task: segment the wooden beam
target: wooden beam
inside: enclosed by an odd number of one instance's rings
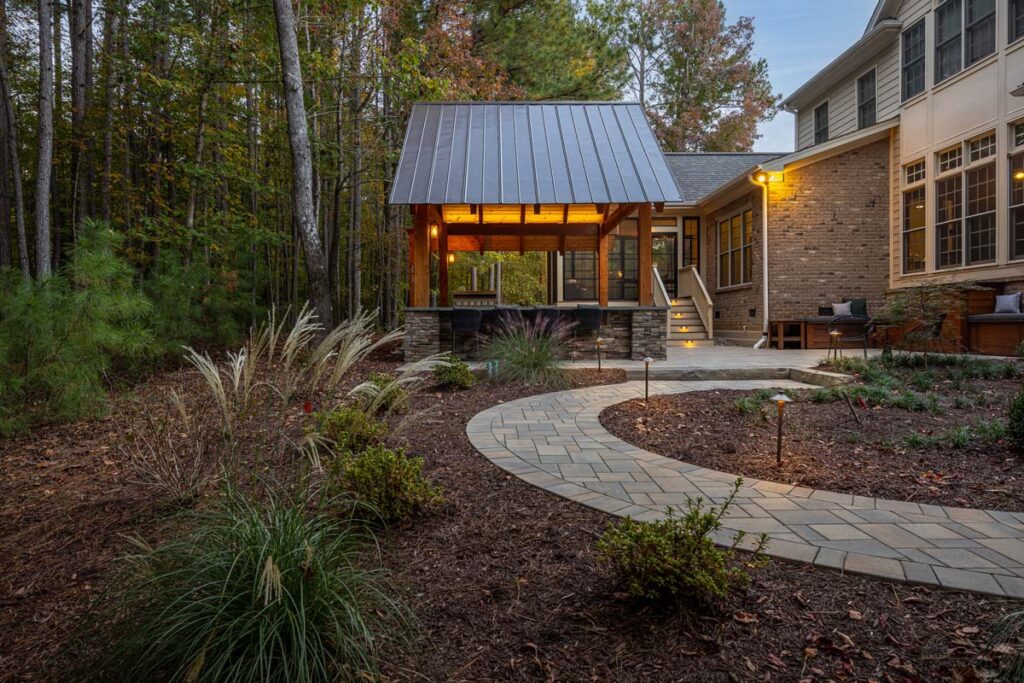
[[[660,214],[664,212],[665,208],[665,202],[657,202],[653,204],[654,208],[654,211]]]
[[[449,253],[446,226],[442,223],[439,227],[438,244],[439,266],[438,288],[439,296],[438,305],[446,308],[449,304],[449,294],[448,261]]]
[[[598,236],[598,297],[600,306],[607,306],[609,293],[609,255],[610,237],[606,232]]]
[[[606,235],[615,229],[622,221],[636,210],[638,204],[622,204],[617,207],[615,211],[610,214],[601,225],[601,234]]]
[[[638,301],[640,306],[648,306],[653,305],[653,276],[652,251],[653,247],[652,236],[652,207],[650,203],[642,203],[638,209],[638,240],[637,244],[638,256]]]
[[[566,249],[566,235],[559,235],[559,253],[564,256]]]
[[[568,222],[569,206],[570,205],[567,204],[563,205],[563,218],[562,222],[563,224],[567,224]]]
[[[520,256],[524,255],[526,250],[525,245],[525,235],[519,235],[519,252]]]
[[[479,235],[493,236],[498,235],[516,236],[523,235],[531,236],[542,235],[550,236],[573,235],[594,235],[595,225],[571,224],[566,225],[558,224],[502,224],[473,225],[465,224],[446,224],[448,236]]]
[[[413,245],[412,272],[410,278],[410,303],[412,307],[429,307],[430,281],[430,245],[427,207],[418,204],[415,208],[413,234]]]

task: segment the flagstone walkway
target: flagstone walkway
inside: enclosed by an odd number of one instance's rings
[[[827,568],[890,579],[1024,599],[1024,514],[919,504],[810,489],[746,478],[716,542],[730,544],[736,531],[747,531],[749,544],[762,532],[769,535],[768,555]],[[532,396],[492,407],[471,418],[466,431],[474,447],[497,466],[542,489],[607,513],[644,520],[664,518],[667,508],[683,511],[689,498],[700,496],[717,503],[724,499],[737,475],[715,471],[654,454],[627,444],[604,430],[597,417],[605,407],[643,396],[643,381]],[[669,394],[716,389],[796,388],[809,386],[788,380],[651,382],[651,394]]]

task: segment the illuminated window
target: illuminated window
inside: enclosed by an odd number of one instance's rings
[[[903,193],[903,273],[917,273],[925,270],[926,228],[925,193],[925,187],[919,188]]]
[[[753,217],[751,209],[739,214],[732,216],[727,220],[720,221],[718,225],[718,262],[719,266],[718,281],[719,288],[734,286],[752,282],[752,259]]]
[[[962,175],[958,175],[936,182],[936,264],[938,268],[960,267],[962,261],[962,252],[963,222],[962,217],[963,203]]]
[[[1018,153],[1010,158],[1010,170],[1009,225],[1010,237],[1009,241],[1010,259],[1024,259],[1024,153]]]

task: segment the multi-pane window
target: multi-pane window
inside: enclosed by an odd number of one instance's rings
[[[995,52],[995,4],[996,0],[966,0],[965,17],[966,36],[965,55],[965,66],[968,66]]]
[[[1013,155],[1010,159],[1010,177],[1009,184],[1010,188],[1009,207],[1009,246],[1010,250],[1009,257],[1013,259],[1024,259],[1024,152]]]
[[[592,300],[598,299],[597,282],[597,256],[595,251],[566,251],[563,262],[563,297],[565,301]]]
[[[718,263],[719,267],[718,282],[720,288],[745,284],[752,282],[752,261],[753,215],[751,209],[718,223]]]
[[[925,21],[923,18],[914,25],[902,33],[902,100],[906,100],[923,92],[925,88],[925,58],[926,52]],[[1024,0],[1020,0],[1023,4]]]
[[[858,128],[865,128],[876,124],[876,71],[873,69],[858,79],[857,84],[858,119]]]
[[[829,137],[829,113],[828,102],[825,102],[814,109],[814,140],[815,144],[819,144],[828,141]]]
[[[691,265],[696,266],[698,270],[702,270],[700,262],[700,219],[695,217],[683,217],[683,240],[682,267],[686,267]]]
[[[1008,12],[1009,42],[1012,42],[1024,36],[1024,0],[1009,0],[1008,5]]]
[[[917,273],[925,270],[926,230],[925,193],[925,187],[920,187],[903,193],[903,273]]]
[[[993,133],[970,141],[969,146],[969,158],[972,163],[994,155],[996,150],[996,143],[995,134]]]
[[[609,254],[609,280],[608,284],[609,300],[635,300],[638,296],[638,239],[634,236],[614,235]]]
[[[925,162],[922,160],[905,166],[905,183],[909,185],[924,180],[925,178]]]
[[[958,168],[962,165],[962,145],[957,145],[956,147],[943,151],[938,154],[938,171],[941,173]]]
[[[936,183],[936,260],[938,268],[958,267],[962,263],[963,211],[963,198],[962,175],[958,174],[952,177],[941,180]]]
[[[677,237],[675,233],[654,233],[652,241],[652,256],[654,265],[656,265],[663,284],[670,297],[675,297],[677,293],[678,268],[677,263]]]
[[[988,165],[968,170],[966,174],[967,194],[966,228],[967,236],[966,265],[994,262],[996,254],[996,181],[995,164]]]
[[[936,84],[959,72],[962,67],[962,0],[946,0],[943,4],[936,8],[935,19],[936,47],[935,78]]]
[[[1014,147],[1019,147],[1024,146],[1024,123],[1017,123],[1014,127]]]

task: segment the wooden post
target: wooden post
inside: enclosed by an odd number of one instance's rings
[[[609,254],[609,243],[611,238],[610,234],[598,234],[598,267],[597,272],[598,284],[598,299],[601,306],[608,306]]]
[[[653,277],[652,273],[653,267],[652,260],[653,256],[652,227],[652,208],[650,203],[641,203],[638,209],[638,298],[640,307],[653,305]]]
[[[446,226],[442,222],[438,229],[438,241],[439,271],[438,282],[439,300],[438,305],[442,307],[449,307],[449,285],[448,278],[449,260],[448,262],[449,255]]]
[[[410,302],[412,307],[429,307],[430,287],[430,241],[426,206],[415,206],[414,211],[412,269],[410,280]]]

